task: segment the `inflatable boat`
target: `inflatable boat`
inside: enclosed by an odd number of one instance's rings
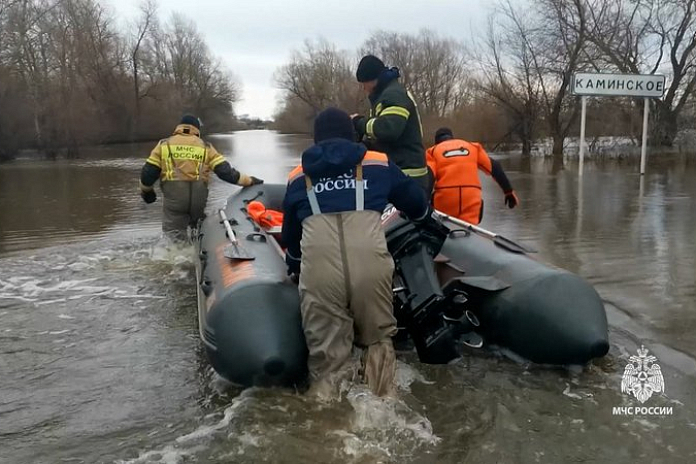
[[[606,315],[603,304],[595,290],[579,276],[538,261],[528,249],[518,243],[448,217],[426,227],[413,224],[391,207],[382,217],[389,249],[395,261],[394,292],[394,309],[400,328],[397,340],[411,340],[422,362],[446,363],[458,356],[464,344],[473,347],[494,345],[506,348],[532,362],[544,364],[584,364],[607,353],[609,347]],[[253,201],[260,201],[269,209],[281,210],[286,185],[263,184],[242,189],[230,197],[222,210],[207,217],[199,228],[196,243],[199,259],[196,266],[200,333],[212,366],[223,377],[242,386],[294,386],[305,380],[307,351],[302,328],[297,286],[287,276],[279,228],[262,228],[250,216],[246,206]]]

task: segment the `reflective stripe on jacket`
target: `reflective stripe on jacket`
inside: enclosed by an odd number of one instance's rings
[[[208,182],[211,170],[225,161],[224,157],[210,144],[203,141],[199,136],[199,132],[194,126],[186,125],[178,125],[173,136],[159,142],[150,155],[146,162],[161,169],[160,181],[194,181],[201,180]]]
[[[370,96],[371,107],[369,117],[364,119],[358,128],[359,135],[365,136],[367,145],[375,150],[386,153],[391,160],[409,176],[416,177],[427,175],[424,151],[422,140],[422,125],[416,103],[412,96],[397,79],[393,79],[374,94]]]

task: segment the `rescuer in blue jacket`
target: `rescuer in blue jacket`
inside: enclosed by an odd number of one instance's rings
[[[432,221],[427,199],[422,189],[382,153],[366,150],[363,144],[355,143],[352,121],[346,112],[331,108],[319,114],[315,120],[314,137],[316,144],[303,152],[301,165],[291,172],[284,202],[283,242],[287,247],[286,259],[291,273],[298,273],[303,326],[309,351],[308,365],[312,391],[320,396],[330,396],[341,379],[349,373],[351,353],[354,342],[365,349],[363,360],[363,377],[376,395],[395,395],[396,360],[391,338],[396,332],[396,322],[392,312],[392,277],[394,266],[381,224],[381,215],[387,204],[391,203],[415,221]]]

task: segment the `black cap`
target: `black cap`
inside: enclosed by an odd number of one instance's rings
[[[435,143],[437,144],[442,142],[453,138],[453,134],[451,129],[446,127],[442,127],[437,130],[435,134]]]
[[[386,69],[385,64],[378,58],[372,55],[365,55],[360,61],[357,69],[356,76],[358,82],[367,82],[375,80],[379,77],[380,73]]]
[[[198,129],[200,129],[201,125],[199,118],[195,116],[190,114],[187,114],[182,117],[180,124],[185,124],[193,126],[197,128]]]
[[[314,124],[314,142],[318,143],[324,140],[335,138],[341,138],[354,141],[353,123],[349,115],[345,112],[336,108],[328,108],[317,115]]]

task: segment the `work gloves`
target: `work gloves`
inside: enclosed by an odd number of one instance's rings
[[[423,219],[417,220],[412,222],[417,226],[430,231],[439,233],[446,230],[448,232],[447,226],[444,225],[440,216],[433,208],[432,206],[428,205],[428,212]]]
[[[244,187],[248,187],[254,185],[263,184],[263,180],[253,176],[249,176],[245,174],[240,174],[238,181],[236,183],[241,186]]]
[[[435,212],[432,206],[428,205],[427,211],[426,215],[422,218],[417,220],[412,220],[413,223],[419,226],[438,226],[442,223],[439,217]]]
[[[366,118],[364,116],[357,114],[350,116],[354,126],[354,130],[360,139],[365,133]]]
[[[442,221],[440,216],[430,205],[428,208],[428,212],[424,218],[420,220],[414,220],[413,222],[429,240],[433,246],[434,255],[433,256],[438,254],[445,240],[449,234],[450,230]]]
[[[157,197],[155,192],[153,188],[149,190],[141,190],[141,196],[144,202],[148,204],[154,203],[156,201]]]
[[[519,200],[514,191],[515,190],[512,190],[505,192],[505,197],[504,201],[506,206],[507,206],[511,209],[518,205],[519,204]]]

